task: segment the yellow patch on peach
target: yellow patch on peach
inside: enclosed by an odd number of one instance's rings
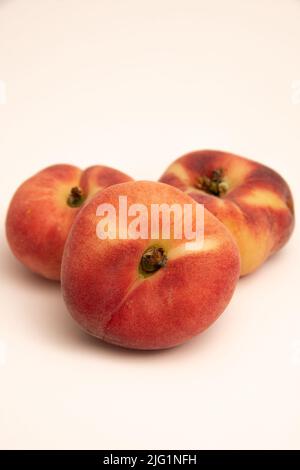
[[[245,160],[244,159],[240,161],[236,159],[228,166],[224,180],[228,183],[229,189],[228,194],[245,181],[246,178],[250,175],[253,170],[254,166],[253,162]]]
[[[184,183],[188,185],[189,185],[190,177],[188,173],[182,164],[178,163],[174,163],[169,167],[168,171],[178,178]]]
[[[220,246],[220,243],[218,239],[207,238],[202,242],[193,241],[182,243],[178,246],[172,249],[168,253],[168,259],[172,260],[188,254],[191,254],[195,252],[205,252],[217,250]]]
[[[253,272],[262,262],[266,260],[273,245],[273,239],[270,235],[269,232],[265,233],[263,231],[258,233],[254,237],[252,230],[245,224],[236,223],[234,219],[223,217],[222,221],[230,231],[234,237],[238,245],[241,256],[241,274]]]
[[[278,196],[275,192],[265,189],[257,188],[253,188],[249,193],[240,197],[240,201],[249,205],[259,207],[265,208],[280,209],[286,209],[287,206],[282,198]]]

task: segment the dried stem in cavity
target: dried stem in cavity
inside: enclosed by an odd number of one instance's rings
[[[83,203],[84,199],[83,193],[82,189],[78,186],[74,186],[76,187],[72,187],[69,195],[67,199],[67,202],[70,207],[78,207]]]
[[[140,269],[142,273],[146,274],[150,274],[155,272],[161,268],[166,266],[168,259],[164,249],[162,247],[154,246],[149,248],[143,253],[140,264]]]
[[[204,191],[210,194],[220,197],[226,194],[228,190],[228,183],[224,179],[224,171],[221,167],[220,169],[213,170],[210,177],[204,176],[199,177],[196,183],[196,188]]]

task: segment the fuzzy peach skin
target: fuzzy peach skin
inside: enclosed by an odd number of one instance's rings
[[[73,225],[66,243],[62,265],[62,291],[67,306],[72,316],[85,331],[107,342],[133,349],[156,349],[167,348],[180,344],[206,329],[224,310],[231,298],[240,274],[240,262],[238,249],[229,231],[211,214],[204,209],[204,245],[186,245],[187,238],[178,239],[174,238],[174,217],[170,222],[170,237],[160,238],[152,239],[148,232],[148,237],[144,239],[121,239],[120,233],[125,233],[133,218],[129,216],[125,230],[121,227],[113,239],[99,239],[96,233],[98,221],[102,218],[96,215],[97,207],[105,203],[112,204],[116,209],[117,225],[119,221],[118,202],[120,196],[127,196],[128,207],[132,204],[144,204],[150,210],[151,204],[179,204],[182,208],[184,204],[191,204],[193,212],[193,231],[195,227],[195,201],[179,190],[168,185],[155,182],[130,182],[112,186],[97,194],[81,211]],[[142,258],[155,247],[164,253],[164,264],[153,272],[143,269]]]
[[[6,222],[7,239],[11,249],[17,259],[34,272],[52,280],[60,280],[61,263],[64,246],[70,228],[82,204],[87,202],[96,192],[110,185],[131,180],[129,176],[117,170],[104,166],[94,166],[82,171],[77,167],[65,164],[58,164],[44,169],[24,182],[15,193],[9,207]]]
[[[259,163],[230,153],[211,150],[203,150],[189,153],[174,161],[167,169],[160,179],[160,181],[176,187],[192,197],[198,202],[204,204],[206,208],[225,224],[234,237],[239,247],[241,258],[241,275],[245,275],[254,271],[270,256],[281,248],[288,240],[293,230],[294,224],[294,214],[292,194],[287,184],[281,176],[271,169]],[[209,180],[219,180],[220,194],[216,194],[216,184],[209,185]]]

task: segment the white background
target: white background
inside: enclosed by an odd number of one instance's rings
[[[49,164],[68,162],[84,167],[98,163],[116,167],[139,179],[157,179],[171,161],[187,151],[199,148],[214,148],[231,151],[260,161],[280,172],[290,184],[299,206],[300,184],[300,0],[154,0],[150,1],[136,0],[0,0],[0,75],[2,95],[0,107],[1,210],[0,415],[0,447],[8,448],[300,448],[300,385],[299,230],[295,232],[289,244],[254,274],[240,281],[233,299],[223,316],[206,332],[183,346],[164,352],[131,352],[106,345],[82,333],[69,316],[62,300],[59,286],[30,274],[12,257],[5,240],[4,223],[8,203],[17,186],[25,179]]]

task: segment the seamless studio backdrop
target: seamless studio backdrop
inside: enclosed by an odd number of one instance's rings
[[[152,352],[133,352],[106,345],[82,333],[66,311],[58,284],[41,279],[27,272],[12,256],[6,243],[4,226],[7,206],[18,185],[40,169],[55,163],[72,163],[83,168],[97,163],[115,167],[137,179],[158,179],[169,163],[184,153],[195,149],[208,148],[230,151],[259,161],[275,169],[290,183],[297,207],[299,201],[300,109],[300,2],[296,0],[185,0],[144,1],[74,0],[0,0],[0,104],[1,218],[0,409],[0,446],[7,449],[24,448],[176,449],[207,448],[299,448],[300,323],[299,308],[299,232],[297,227],[289,244],[254,274],[240,281],[232,301],[220,319],[203,334],[182,346],[168,351]]]

